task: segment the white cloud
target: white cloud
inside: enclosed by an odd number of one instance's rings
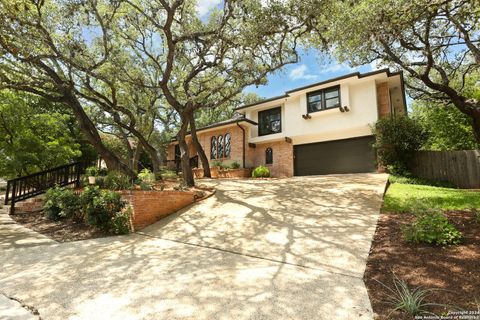
[[[222,1],[223,0],[198,0],[196,5],[198,14],[201,16],[203,16],[207,14],[211,9],[219,5]]]
[[[307,66],[304,64],[302,64],[295,68],[291,70],[291,71],[289,74],[289,78],[292,80],[301,80],[299,79],[305,80],[309,80],[317,78],[319,76],[315,75],[306,73],[307,71]]]
[[[358,67],[351,67],[346,64],[342,63],[336,63],[330,65],[325,68],[324,67],[321,71],[322,74],[326,73],[345,72],[352,72],[358,69]]]

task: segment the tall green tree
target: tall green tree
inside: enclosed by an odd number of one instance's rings
[[[410,116],[416,120],[428,134],[428,138],[422,148],[426,150],[436,150],[440,151],[447,150],[465,150],[478,149],[480,146],[476,140],[471,124],[472,120],[452,105],[443,105],[433,101],[417,100],[413,102],[413,110]]]
[[[61,113],[61,108],[51,107],[46,107],[49,103],[40,98],[33,95],[21,94],[9,91],[0,91],[0,176],[10,178],[28,174],[66,164],[82,156],[81,147],[79,139],[70,128],[71,114]]]
[[[241,1],[224,0],[221,9],[215,10],[206,18],[200,20],[195,9],[196,1],[173,1],[161,0],[145,2],[125,0],[131,8],[123,20],[121,36],[132,52],[132,58],[140,65],[145,76],[137,77],[137,84],[162,93],[168,104],[177,111],[180,124],[177,136],[181,152],[182,171],[187,185],[194,185],[193,175],[189,162],[188,148],[185,139],[188,129],[205,171],[204,176],[210,176],[208,160],[196,136],[196,126],[194,114],[199,109],[214,109],[230,104],[249,85],[265,83],[268,74],[298,60],[296,49],[299,38],[308,32],[308,19],[294,19],[292,13],[295,9],[297,1],[270,0],[267,6],[258,1],[248,0]],[[128,78],[135,79],[135,75]]]
[[[471,123],[477,142],[480,142],[480,100],[478,96],[471,95],[465,83],[476,73],[480,72],[480,0],[384,0],[333,1],[324,15],[314,4],[316,0],[306,0],[305,5],[310,5],[312,14],[318,17],[317,34],[308,40],[315,45],[328,45],[328,49],[332,51],[338,60],[355,65],[373,63],[389,66],[394,69],[401,70],[406,74],[409,92],[415,99],[434,100],[443,104],[449,103],[471,119]]]

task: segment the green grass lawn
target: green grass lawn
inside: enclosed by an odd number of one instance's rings
[[[384,202],[383,211],[388,212],[409,212],[421,209],[446,210],[461,210],[475,208],[480,208],[480,192],[449,188],[438,187],[423,185],[418,185],[398,183],[393,183],[389,188],[385,196]]]

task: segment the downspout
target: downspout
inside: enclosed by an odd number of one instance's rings
[[[242,130],[243,140],[243,146],[242,151],[243,149],[242,156],[242,168],[246,169],[245,168],[245,156],[246,146],[245,148],[246,140],[246,135],[245,130],[240,124],[239,126],[239,122],[236,122],[237,126]]]

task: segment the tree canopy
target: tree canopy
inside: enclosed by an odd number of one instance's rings
[[[41,98],[27,94],[21,95],[4,90],[0,95],[0,177],[14,177],[28,174],[62,165],[82,156],[79,138],[71,124],[71,115],[64,113],[59,109],[52,111],[55,107],[49,106],[50,103]]]

